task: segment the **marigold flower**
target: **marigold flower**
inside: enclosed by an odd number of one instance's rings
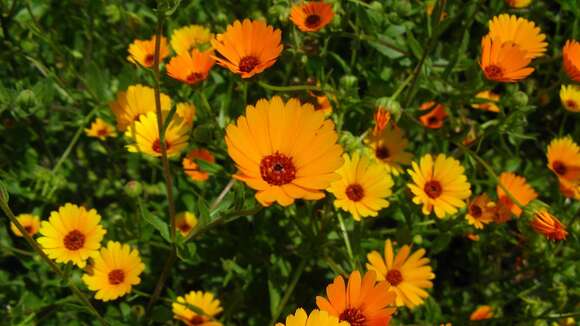
[[[524,8],[530,5],[532,1],[533,0],[506,0],[506,2],[510,7],[515,8]]]
[[[176,115],[183,120],[183,122],[189,126],[190,127],[192,127],[196,116],[196,108],[194,104],[190,103],[178,103],[176,106]]]
[[[580,148],[573,140],[570,136],[565,136],[567,137],[556,138],[552,140],[547,150],[548,168],[554,172],[558,177],[560,179],[564,179],[573,183],[580,183]]]
[[[305,103],[309,103],[313,105],[316,111],[321,111],[325,113],[325,116],[329,116],[332,112],[333,108],[331,103],[329,97],[323,94],[319,95],[313,92],[308,93],[312,97],[312,101],[308,101]]]
[[[138,64],[144,67],[149,68],[154,65],[156,36],[154,35],[151,39],[147,40],[135,40],[129,47],[128,51],[129,53],[128,60],[133,63]],[[169,50],[167,46],[167,41],[165,37],[161,37],[160,43],[159,62],[163,61],[164,58],[169,55]]]
[[[486,78],[493,81],[508,83],[516,82],[529,76],[535,69],[527,66],[531,63],[531,58],[526,56],[526,52],[515,43],[507,42],[504,44],[488,35],[482,39],[482,54],[480,66],[483,71]]]
[[[500,101],[500,95],[496,94],[489,90],[485,90],[487,91],[482,91],[476,94],[475,98],[479,99],[488,100],[490,100],[484,103],[480,103],[472,104],[471,107],[477,109],[492,112],[499,112],[500,110],[496,103]]]
[[[534,213],[534,218],[531,222],[531,226],[536,232],[541,234],[545,236],[548,240],[560,241],[566,239],[568,233],[566,230],[566,226],[560,222],[557,218],[545,210],[541,210]]]
[[[327,311],[330,315],[338,317],[340,321],[345,321],[352,325],[377,326],[385,326],[389,324],[392,315],[396,309],[394,306],[396,296],[395,292],[389,290],[389,283],[384,281],[380,282],[376,281],[376,273],[373,271],[368,271],[361,280],[361,275],[357,270],[351,273],[346,286],[343,277],[339,275],[334,279],[333,283],[327,286],[326,291],[328,299],[320,296],[316,296],[316,304],[321,311]]]
[[[398,127],[393,125],[393,126],[384,128],[378,133],[374,133],[371,135],[366,135],[365,142],[372,152],[372,156],[378,161],[384,164],[387,170],[394,175],[398,175],[403,172],[401,165],[406,165],[410,164],[413,156],[411,153],[404,151],[408,144],[408,140],[405,137],[402,130]]]
[[[96,118],[91,124],[90,128],[85,129],[85,134],[90,137],[99,138],[100,140],[104,140],[108,137],[114,137],[117,135],[115,131],[113,126],[112,126],[101,118]]]
[[[470,320],[483,320],[493,318],[494,314],[493,313],[493,308],[490,306],[485,305],[483,306],[479,306],[475,311],[474,310],[470,316]]]
[[[562,194],[566,197],[571,198],[576,200],[580,200],[580,183],[574,183],[560,178],[559,181],[559,189]]]
[[[563,60],[564,68],[569,77],[574,81],[580,82],[580,43],[575,40],[568,40],[565,44],[563,51]]]
[[[211,42],[212,46],[222,57],[213,56],[217,63],[235,73],[240,74],[242,78],[248,78],[260,73],[274,64],[282,51],[283,47],[281,43],[281,31],[272,27],[261,21],[253,21],[246,19],[243,22],[237,21],[227,27],[226,32],[218,35]]]
[[[389,123],[391,119],[391,113],[385,109],[381,107],[378,107],[374,115],[374,119],[375,125],[373,132],[373,133],[377,134],[381,132]]]
[[[330,315],[328,312],[315,309],[309,315],[301,308],[300,308],[292,315],[287,316],[285,324],[281,323],[277,323],[276,326],[350,326],[349,322],[343,321],[339,321],[339,319],[335,316]]]
[[[378,251],[372,251],[367,256],[368,262],[366,266],[369,271],[375,271],[377,274],[377,279],[381,281],[385,280],[391,285],[389,290],[396,293],[396,302],[397,306],[406,306],[409,308],[413,308],[423,303],[425,298],[429,295],[424,289],[431,288],[433,285],[431,281],[435,276],[429,263],[429,259],[425,257],[425,249],[420,249],[411,254],[411,249],[409,245],[404,245],[395,256],[392,245],[391,240],[387,239],[385,242],[384,253],[384,260]]]
[[[532,59],[543,56],[547,48],[546,35],[541,33],[540,28],[535,26],[534,22],[528,20],[514,15],[500,14],[489,21],[489,37],[495,42],[501,43],[503,47],[506,44],[514,44],[520,49],[525,52],[525,57]]]
[[[183,236],[185,237],[197,226],[198,222],[197,218],[196,217],[193,213],[189,212],[181,212],[176,215],[175,218],[176,227]]]
[[[21,225],[25,230],[28,235],[31,236],[35,235],[39,231],[40,225],[40,221],[39,217],[31,214],[19,214],[16,218]],[[23,235],[13,222],[11,225],[11,229],[14,234],[19,237],[22,237]]]
[[[190,26],[185,26],[178,29],[174,30],[171,36],[171,46],[175,52],[179,55],[189,53],[193,49],[201,45],[208,44],[211,40],[213,36],[208,28],[198,25],[188,25]]]
[[[489,224],[490,222],[494,221],[495,211],[495,203],[491,201],[487,194],[483,194],[478,196],[472,201],[469,202],[467,206],[467,212],[466,217],[468,224],[472,225],[478,229],[483,229],[485,224]]]
[[[37,240],[49,258],[53,259],[60,263],[65,263],[72,262],[80,268],[84,268],[86,261],[89,257],[94,257],[98,256],[98,251],[101,245],[101,241],[106,231],[100,224],[101,217],[95,209],[87,210],[83,207],[67,203],[56,211],[52,211],[48,221],[42,221],[40,231],[41,237]]]
[[[195,161],[196,160],[200,160],[211,163],[215,163],[215,159],[213,155],[209,151],[205,149],[197,149],[192,151],[183,159],[182,163],[184,171],[192,180],[199,181],[203,181],[208,180],[209,174],[201,169]]]
[[[172,303],[172,309],[174,314],[174,318],[180,320],[189,326],[220,326],[223,324],[215,320],[216,316],[220,314],[223,310],[221,306],[220,300],[216,299],[212,293],[200,291],[192,291],[184,296],[178,296],[175,302]],[[195,307],[205,314],[202,315],[190,309],[187,305]]]
[[[156,112],[154,89],[149,87],[138,84],[136,85],[129,86],[126,92],[119,92],[115,101],[114,101],[109,104],[111,109],[117,120],[117,128],[122,131],[126,131],[127,127],[138,121],[141,115],[150,112]],[[161,107],[162,111],[169,111],[171,107],[171,98],[162,92],[160,96],[161,102]]]
[[[213,66],[215,62],[213,58],[213,50],[201,52],[194,48],[191,52],[186,52],[178,55],[172,58],[167,66],[167,73],[170,77],[190,85],[196,84],[208,78],[209,71]]]
[[[561,103],[567,111],[574,112],[580,112],[580,87],[576,85],[561,85],[560,95]]]
[[[290,17],[291,21],[303,32],[317,32],[331,22],[334,16],[332,5],[324,2],[325,1],[318,1],[316,2],[312,2],[304,3],[299,5],[297,4],[292,7]]]
[[[139,284],[141,280],[139,276],[144,271],[145,267],[141,260],[139,253],[137,249],[133,249],[127,244],[123,244],[113,241],[109,241],[106,246],[101,249],[98,255],[94,257],[94,263],[91,267],[92,272],[85,274],[82,278],[84,282],[90,290],[96,291],[95,298],[99,300],[106,301],[114,300],[131,292],[132,286]]]
[[[344,160],[344,165],[336,171],[342,178],[332,183],[327,190],[332,193],[337,198],[334,202],[335,207],[340,208],[351,213],[356,221],[360,221],[361,217],[377,216],[379,210],[389,206],[389,202],[385,199],[392,194],[391,189],[394,183],[392,179],[382,165],[373,160],[355,153],[351,158],[346,154],[343,156]]]
[[[407,170],[413,181],[407,185],[414,195],[413,202],[417,204],[423,204],[423,214],[428,215],[434,210],[437,218],[443,218],[447,215],[456,213],[457,209],[465,206],[465,201],[471,194],[470,185],[464,173],[464,169],[460,162],[451,157],[447,157],[443,154],[439,154],[434,161],[432,154],[427,154],[420,158],[419,164],[412,162],[412,169]]]
[[[139,152],[150,156],[157,157],[161,156],[162,150],[161,146],[157,118],[157,114],[150,112],[141,116],[139,121],[135,122],[132,127],[125,132],[125,136],[134,142],[126,146],[129,152]],[[178,156],[187,145],[189,134],[189,127],[180,118],[174,118],[169,124],[165,132],[165,146],[168,157]]]
[[[344,163],[341,157],[342,149],[336,142],[338,138],[333,121],[325,119],[323,112],[314,110],[313,106],[309,104],[301,105],[297,99],[291,99],[285,104],[280,97],[274,97],[270,101],[263,99],[258,101],[255,106],[247,105],[245,116],[239,117],[236,124],[230,124],[226,130],[226,143],[230,157],[234,160],[239,171],[235,177],[257,191],[256,198],[262,205],[268,206],[275,202],[287,207],[297,199],[317,200],[324,197],[323,191],[333,181],[341,177],[334,172]]]
[[[523,206],[527,205],[531,201],[537,198],[538,195],[531,186],[528,185],[526,179],[511,172],[503,172],[499,178],[499,182],[504,188],[508,190],[518,203]],[[499,184],[496,189],[498,196],[498,206],[502,206],[511,211],[511,213],[517,217],[521,216],[522,209],[512,201]]]
[[[420,110],[423,111],[431,109],[429,112],[419,117],[420,121],[425,127],[433,129],[437,129],[442,127],[445,119],[447,117],[446,106],[440,103],[433,101],[428,102],[424,103],[420,106]]]

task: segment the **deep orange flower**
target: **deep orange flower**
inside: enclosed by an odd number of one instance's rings
[[[294,5],[291,11],[290,18],[295,25],[303,32],[315,32],[320,30],[332,21],[334,14],[331,4],[324,3],[323,1],[318,2],[314,2],[304,3],[300,5]]]
[[[527,183],[526,179],[513,173],[507,172],[503,172],[499,178],[499,183],[504,186],[519,203],[520,205],[525,206],[531,201],[537,198],[538,195],[531,186]],[[522,210],[518,205],[514,204],[510,198],[500,186],[498,185],[496,190],[498,195],[498,206],[503,206],[509,209],[514,216],[518,217],[522,214]]]
[[[494,314],[493,313],[493,308],[489,306],[485,305],[483,306],[479,306],[470,316],[470,320],[483,320],[493,318]]]
[[[155,34],[151,39],[147,40],[136,40],[130,45],[128,50],[129,54],[128,60],[133,63],[139,64],[144,67],[149,68],[154,65],[155,47],[156,38]],[[169,54],[169,50],[167,45],[167,41],[165,37],[161,37],[160,44],[159,63]]]
[[[482,39],[482,54],[480,66],[483,71],[486,78],[493,81],[509,83],[516,82],[529,76],[535,69],[527,66],[531,63],[531,58],[527,57],[526,52],[520,48],[517,44],[508,42],[504,44],[488,35]]]
[[[534,218],[531,222],[531,225],[535,231],[545,236],[548,240],[560,241],[566,239],[568,233],[564,224],[563,224],[554,216],[545,210],[541,210],[534,213]]]
[[[437,129],[442,127],[445,119],[447,117],[446,106],[440,103],[433,101],[428,102],[424,103],[420,106],[420,110],[423,111],[431,109],[429,112],[419,117],[420,121],[425,127],[433,129]]]
[[[565,44],[563,51],[563,60],[564,68],[569,77],[576,82],[580,82],[580,43],[574,40],[568,40]]]
[[[382,107],[378,107],[374,115],[374,118],[375,126],[373,131],[375,135],[377,135],[381,133],[383,129],[387,126],[391,119],[391,113],[384,108]]]
[[[198,150],[193,150],[183,159],[182,163],[184,171],[192,180],[199,181],[204,181],[208,179],[209,175],[208,173],[200,169],[199,165],[194,160],[201,160],[210,163],[215,163],[215,159],[213,155],[209,151],[205,149],[196,149]]]
[[[172,58],[167,66],[167,72],[169,76],[173,78],[188,84],[196,84],[206,79],[210,70],[216,61],[210,56],[214,55],[212,50],[201,52],[195,48],[190,52],[186,52],[180,55],[178,55]]]

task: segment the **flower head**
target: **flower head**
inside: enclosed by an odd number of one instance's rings
[[[97,118],[93,121],[88,129],[85,129],[85,134],[90,137],[99,138],[100,140],[104,140],[108,137],[115,137],[116,133],[113,126],[112,126],[101,118]]]
[[[361,280],[361,275],[357,270],[351,273],[346,286],[343,277],[339,275],[334,279],[333,283],[327,286],[326,291],[328,299],[320,296],[316,296],[316,304],[321,311],[326,311],[331,315],[339,318],[340,321],[345,321],[354,326],[385,326],[389,324],[392,315],[395,311],[395,292],[389,291],[389,285],[386,281],[376,282],[376,273],[372,271],[367,272]]]
[[[506,0],[506,2],[510,7],[515,8],[524,8],[530,5],[532,1],[533,0]]]
[[[515,43],[511,42],[504,43],[487,35],[482,40],[482,55],[480,65],[486,78],[493,81],[508,83],[516,82],[529,76],[535,69],[528,66],[531,61],[526,52]]]
[[[141,283],[140,274],[144,271],[145,266],[142,262],[139,253],[137,249],[133,249],[127,244],[123,244],[113,241],[109,241],[106,246],[101,249],[98,255],[94,257],[94,263],[91,267],[91,273],[84,274],[82,279],[89,289],[96,292],[95,297],[97,300],[108,301],[113,300],[125,295],[130,292],[133,286]]]
[[[375,126],[373,132],[375,134],[379,134],[384,129],[385,129],[391,120],[391,113],[384,108],[379,106],[375,112],[374,117]]]
[[[569,77],[574,81],[580,82],[580,43],[575,40],[568,40],[565,44],[563,51],[563,60],[564,68]]]
[[[514,44],[525,53],[525,57],[531,59],[543,56],[547,48],[546,35],[541,33],[540,28],[535,26],[534,22],[529,21],[523,18],[514,15],[500,14],[489,21],[489,36],[494,42],[498,42],[503,45],[508,44]]]
[[[174,30],[171,36],[171,46],[178,55],[189,53],[193,49],[201,45],[208,44],[213,36],[209,30],[209,29],[199,25],[188,25],[190,26],[185,26],[178,29]]]
[[[350,326],[349,322],[343,321],[339,321],[339,319],[335,316],[330,315],[328,312],[315,309],[308,316],[304,309],[298,308],[296,312],[292,315],[287,316],[285,324],[277,323],[276,326]]]
[[[87,211],[84,207],[79,206],[67,203],[56,211],[52,211],[48,221],[42,221],[40,231],[41,237],[37,240],[49,258],[53,259],[61,263],[71,262],[81,268],[85,266],[87,258],[98,256],[98,250],[101,245],[101,241],[106,231],[100,224],[101,216],[93,209]]]
[[[465,201],[471,194],[470,185],[464,173],[464,169],[460,162],[453,158],[440,154],[434,159],[431,154],[427,154],[420,158],[419,164],[413,161],[412,166],[408,171],[414,183],[407,184],[414,196],[413,202],[417,204],[423,204],[422,212],[426,215],[430,214],[434,209],[437,218],[443,218],[447,215],[456,213],[457,209],[465,206]]]
[[[40,221],[39,217],[31,214],[21,214],[16,217],[18,221],[28,234],[29,236],[33,236],[39,231],[40,225]],[[23,235],[13,222],[11,225],[11,229],[14,234],[19,237],[22,237]]]
[[[183,159],[182,163],[184,171],[192,180],[199,181],[204,181],[208,179],[209,175],[207,172],[203,171],[195,161],[196,160],[201,160],[210,163],[214,163],[215,159],[213,155],[208,150],[204,149],[197,149],[192,151]]]
[[[155,48],[156,36],[154,36],[148,40],[136,40],[130,45],[128,50],[129,54],[128,60],[133,63],[138,64],[144,67],[149,68],[154,65],[155,53]],[[169,55],[169,50],[167,46],[167,41],[165,37],[161,37],[160,43],[159,62],[161,62],[165,57]]]
[[[150,112],[141,116],[139,120],[130,128],[125,132],[125,136],[134,142],[126,147],[131,152],[139,152],[153,157],[157,157],[161,156],[162,150],[160,139],[157,118],[157,114]],[[190,127],[180,119],[174,117],[168,126],[165,132],[165,146],[168,157],[178,156],[187,145]]]
[[[331,4],[326,3],[323,1],[318,1],[294,5],[291,10],[290,18],[295,25],[303,32],[315,32],[320,30],[332,21],[334,14]]]
[[[111,109],[117,120],[117,128],[122,131],[126,130],[128,126],[139,120],[140,116],[147,113],[156,111],[155,104],[154,89],[140,84],[129,86],[126,92],[119,92],[115,101],[109,104]],[[171,99],[165,94],[161,93],[160,97],[161,101],[161,107],[162,111],[169,111],[171,107]]]
[[[470,105],[473,107],[473,108],[490,112],[499,112],[500,110],[496,103],[499,101],[500,97],[498,94],[496,94],[489,90],[485,91],[482,91],[477,94],[476,93],[475,99],[489,100],[484,103],[479,103]]]
[[[552,140],[547,150],[548,168],[554,172],[559,179],[564,179],[575,184],[580,183],[580,148],[573,140],[570,136],[560,138],[556,138]]]
[[[534,199],[536,199],[538,195],[531,186],[528,185],[526,179],[511,172],[503,172],[499,178],[499,183],[510,192],[513,197],[517,200],[520,205],[524,206]],[[522,209],[512,201],[512,199],[507,195],[502,187],[498,185],[496,190],[498,195],[498,207],[506,207],[511,213],[517,217],[521,216]]]
[[[470,320],[483,320],[493,318],[494,314],[493,313],[493,308],[490,306],[485,305],[483,306],[479,306],[475,311],[474,310],[470,316]]]
[[[336,142],[338,138],[333,121],[325,119],[324,112],[314,110],[313,106],[309,104],[301,105],[297,99],[291,99],[285,104],[280,97],[274,97],[270,101],[263,99],[258,101],[255,106],[247,106],[245,116],[240,116],[235,124],[230,124],[226,130],[226,141],[229,155],[234,160],[239,171],[235,177],[257,191],[256,198],[262,205],[268,206],[275,202],[287,207],[297,199],[317,200],[324,197],[323,191],[332,182],[340,177],[334,172],[344,163],[341,157],[342,149]]]
[[[221,326],[222,324],[214,319],[223,311],[220,301],[214,297],[212,293],[200,291],[192,291],[184,296],[178,296],[172,306],[174,318],[182,321],[189,326]],[[201,315],[188,308],[188,305],[195,307],[203,312],[205,314]]]
[[[478,195],[474,200],[469,202],[467,206],[467,212],[466,217],[468,224],[472,225],[478,229],[483,229],[484,225],[494,221],[494,217],[496,212],[495,203],[491,201],[487,194]]]
[[[175,218],[176,227],[183,236],[185,237],[197,226],[198,222],[197,218],[196,217],[193,213],[189,212],[181,212],[176,215]]]
[[[560,222],[557,218],[545,210],[542,210],[534,212],[534,218],[531,222],[532,228],[538,233],[544,235],[547,239],[557,241],[565,240],[568,234],[566,230],[566,226]]]
[[[563,179],[559,178],[559,189],[562,194],[566,197],[571,198],[576,200],[580,200],[580,183],[574,183],[565,179]]]
[[[560,95],[561,103],[567,111],[574,112],[580,112],[580,87],[576,85],[561,85]]]
[[[210,70],[213,66],[215,62],[212,56],[213,54],[213,50],[202,52],[194,48],[191,52],[185,52],[172,58],[167,66],[167,74],[171,77],[184,83],[192,85],[207,79]]]
[[[438,103],[434,101],[430,101],[422,104],[420,107],[420,111],[430,110],[429,112],[419,117],[420,122],[426,127],[433,129],[437,129],[442,127],[445,119],[447,117],[446,106],[442,104]]]
[[[226,32],[218,35],[211,42],[213,47],[222,57],[213,57],[219,65],[227,68],[234,73],[240,74],[242,78],[248,78],[262,72],[274,64],[282,51],[283,47],[281,43],[281,31],[272,27],[261,21],[253,21],[246,19],[243,22],[237,21],[227,27]]]
[[[425,249],[420,249],[411,254],[411,249],[409,245],[404,245],[395,256],[392,245],[391,240],[389,239],[385,241],[384,254],[384,260],[378,251],[373,251],[367,255],[368,262],[366,266],[369,271],[376,271],[378,280],[385,280],[391,285],[389,290],[396,293],[396,302],[397,306],[405,306],[412,308],[423,303],[424,299],[430,295],[424,290],[433,287],[432,280],[435,276],[429,263],[429,259],[425,257]]]
[[[365,138],[365,142],[372,152],[372,156],[378,161],[384,164],[388,171],[395,175],[399,175],[403,170],[401,165],[407,165],[411,162],[413,155],[405,150],[408,144],[408,140],[405,137],[402,130],[398,127],[393,125],[393,126],[382,128],[380,132],[369,135]]]

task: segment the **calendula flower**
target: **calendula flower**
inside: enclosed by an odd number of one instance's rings
[[[485,224],[488,224],[494,221],[495,211],[496,211],[494,202],[490,200],[489,196],[487,194],[483,194],[478,196],[472,201],[468,202],[467,208],[466,219],[468,223],[478,229],[483,229]]]
[[[340,175],[340,179],[332,183],[328,189],[337,198],[334,202],[335,207],[350,212],[355,220],[360,221],[361,217],[376,216],[381,209],[389,206],[389,202],[385,199],[392,194],[391,189],[394,183],[392,179],[382,165],[373,160],[355,153],[351,159],[348,155],[344,154],[344,165],[335,172]]]
[[[319,94],[313,92],[309,92],[310,97],[311,95],[312,100],[306,102],[312,104],[317,111],[321,111],[325,113],[325,116],[329,116],[332,112],[333,109],[329,97],[321,93]]]
[[[561,103],[567,111],[574,112],[580,112],[580,87],[576,85],[561,85],[560,95]]]
[[[85,134],[90,137],[99,138],[100,140],[104,140],[108,137],[115,137],[116,133],[113,126],[108,123],[100,118],[96,118],[91,124],[90,128],[85,129]]]
[[[520,49],[526,53],[524,57],[532,59],[543,56],[547,48],[546,35],[541,33],[540,28],[535,26],[534,22],[529,21],[523,18],[514,15],[500,14],[489,21],[489,36],[494,42],[498,42],[502,46],[506,44],[514,44]]]
[[[264,22],[245,19],[243,22],[237,21],[227,27],[226,32],[218,35],[211,42],[212,46],[222,57],[213,57],[219,65],[227,68],[234,73],[240,74],[242,78],[248,78],[262,72],[274,64],[282,51],[283,47],[281,43],[281,31],[265,24]]]
[[[349,326],[352,325],[345,321],[341,321],[335,316],[330,315],[328,312],[315,309],[308,316],[304,309],[300,308],[292,315],[287,316],[285,324],[281,323],[277,323],[276,326]]]
[[[571,198],[576,200],[580,200],[580,183],[574,183],[565,179],[563,179],[559,178],[559,189],[562,194],[566,197]]]
[[[264,99],[258,101],[255,106],[247,106],[245,116],[239,117],[236,124],[231,124],[227,127],[225,139],[230,157],[234,160],[239,171],[234,177],[257,191],[256,198],[262,205],[268,206],[275,202],[287,207],[297,199],[317,200],[324,197],[323,191],[336,179],[341,177],[334,172],[344,163],[341,157],[342,149],[336,142],[338,137],[332,121],[325,119],[324,112],[314,110],[313,106],[309,104],[301,105],[297,99],[291,99],[285,104],[279,96],[269,101]]]
[[[580,43],[574,40],[568,40],[565,44],[563,51],[563,60],[564,68],[569,77],[574,81],[580,82]]]
[[[190,85],[196,84],[206,79],[207,79],[210,70],[213,66],[215,62],[212,56],[214,51],[212,50],[201,52],[194,48],[191,52],[186,52],[178,55],[172,58],[167,66],[167,73],[170,77]]]
[[[432,101],[424,103],[420,106],[420,110],[423,111],[431,109],[429,112],[419,117],[420,122],[426,127],[433,129],[437,129],[442,127],[445,119],[447,117],[446,106],[442,104]]]
[[[506,0],[506,4],[513,8],[524,8],[530,5],[532,1],[533,0]]]
[[[391,174],[398,175],[403,172],[401,165],[406,165],[410,164],[413,155],[411,153],[405,152],[408,142],[404,135],[402,130],[398,127],[393,125],[393,126],[382,128],[380,132],[369,135],[365,138],[365,142],[372,152],[372,154],[376,160],[382,163]]]
[[[100,224],[101,217],[95,209],[87,210],[83,207],[67,203],[56,211],[52,211],[48,221],[42,221],[40,231],[41,237],[37,240],[49,258],[53,259],[61,263],[66,263],[71,262],[83,269],[89,257],[94,257],[98,256],[98,251],[101,245],[101,241],[106,231]]]
[[[205,149],[197,149],[192,151],[183,159],[182,163],[184,171],[192,180],[199,181],[204,181],[208,179],[209,175],[207,172],[203,171],[195,161],[200,160],[210,163],[215,163],[215,159],[213,155],[209,151]]]
[[[568,233],[566,230],[566,226],[560,222],[557,218],[545,210],[542,210],[534,212],[534,218],[531,222],[531,226],[536,232],[541,234],[545,236],[548,240],[560,241],[566,239]]]
[[[411,249],[409,245],[404,245],[395,256],[391,241],[389,238],[385,241],[384,256],[384,260],[378,251],[373,251],[367,255],[368,262],[366,266],[369,271],[376,271],[378,280],[386,280],[390,285],[389,291],[396,293],[396,302],[397,306],[405,306],[412,308],[422,304],[429,294],[424,290],[433,287],[431,280],[436,278],[429,263],[429,259],[425,257],[425,249],[420,249],[411,254]]]
[[[144,270],[145,266],[142,262],[139,253],[137,249],[132,249],[128,244],[124,244],[114,241],[109,241],[106,246],[101,249],[98,255],[94,257],[94,262],[91,268],[91,272],[83,275],[82,279],[89,289],[96,292],[95,298],[99,300],[106,301],[114,300],[131,292],[132,286],[137,285],[141,282],[140,275]]]
[[[412,169],[408,170],[409,175],[412,177],[413,183],[409,183],[408,186],[414,195],[413,201],[414,203],[423,205],[422,211],[426,215],[430,214],[434,209],[437,218],[443,218],[447,215],[456,213],[458,208],[465,207],[465,201],[471,194],[470,185],[464,173],[464,169],[460,162],[453,158],[440,154],[434,160],[432,155],[427,154],[420,158],[419,164],[412,162]]]
[[[128,60],[133,63],[138,64],[144,67],[149,68],[154,65],[156,36],[154,36],[148,40],[135,40],[129,47],[128,51],[129,53]],[[167,46],[167,41],[165,37],[161,37],[160,42],[159,58],[159,62],[163,61],[164,58],[169,55],[169,50]]]
[[[201,45],[208,44],[211,40],[213,36],[209,30],[209,29],[199,25],[188,25],[190,26],[185,26],[178,29],[174,30],[171,36],[171,46],[175,52],[179,55],[189,53],[193,49]]]
[[[570,136],[565,136],[567,137],[556,138],[552,140],[547,150],[548,168],[554,172],[558,177],[560,179],[564,179],[573,183],[580,183],[580,148],[573,140]]]
[[[484,103],[482,103],[472,104],[471,106],[476,109],[492,112],[499,112],[500,110],[496,103],[500,100],[500,95],[496,94],[489,90],[485,91],[482,91],[478,93],[475,97],[478,99],[489,100]]]
[[[375,112],[374,117],[375,126],[373,132],[373,133],[378,134],[388,125],[391,119],[391,113],[385,109],[379,106]]]
[[[291,10],[290,19],[302,32],[314,32],[318,31],[330,23],[334,16],[332,5],[324,2],[324,1],[313,2],[315,1],[294,5]]]
[[[372,271],[367,272],[361,280],[361,275],[357,270],[351,273],[346,286],[343,277],[339,275],[334,279],[333,283],[327,286],[326,291],[328,299],[320,296],[316,296],[316,304],[321,311],[326,311],[331,315],[339,318],[340,321],[346,321],[350,325],[373,326],[384,326],[389,324],[392,315],[395,311],[395,292],[389,290],[389,285],[386,281],[376,282],[376,273]]]
[[[518,202],[520,205],[525,206],[531,201],[537,198],[537,194],[532,187],[528,185],[526,179],[511,172],[503,172],[499,178],[499,183],[505,187]],[[498,185],[496,190],[498,195],[498,206],[502,206],[508,209],[511,213],[517,217],[521,216],[522,209],[512,201],[502,188]]]
[[[125,132],[125,136],[133,142],[133,143],[126,146],[129,152],[139,152],[154,157],[160,157],[162,152],[157,119],[157,114],[150,112],[141,116],[139,121],[135,122],[132,127]],[[169,124],[165,132],[165,146],[168,157],[178,156],[187,145],[189,133],[189,127],[178,118],[174,118]]]
[[[493,81],[508,83],[516,82],[525,78],[533,72],[534,68],[528,67],[532,59],[527,56],[527,52],[522,49],[515,43],[510,42],[502,43],[498,40],[492,38],[489,34],[482,39],[482,54],[480,66],[486,78]]]
[[[154,89],[140,84],[129,86],[126,92],[119,92],[115,101],[109,104],[111,109],[117,120],[117,128],[122,131],[126,130],[128,126],[139,120],[140,116],[147,113],[156,111],[155,104]],[[171,107],[171,98],[162,92],[160,96],[161,102],[161,107],[162,111],[169,111]]]
[[[196,108],[194,104],[188,103],[178,103],[176,106],[176,110],[175,114],[180,118],[182,119],[182,121],[190,127],[193,126],[193,123],[195,119],[196,113]]]
[[[21,225],[25,230],[28,235],[31,236],[35,235],[38,231],[40,227],[40,221],[39,217],[31,214],[19,214],[16,218]],[[22,237],[23,235],[13,222],[11,225],[11,229],[14,234],[19,237]]]
[[[180,320],[189,326],[220,326],[223,324],[214,319],[223,311],[220,301],[214,297],[212,293],[200,291],[192,291],[184,296],[178,296],[172,306],[174,318]],[[195,307],[203,313],[203,315],[201,315],[187,307],[189,305]]]
[[[493,308],[489,306],[485,305],[483,306],[479,306],[475,311],[474,310],[470,316],[470,320],[483,320],[493,318],[494,314],[493,313]]]
[[[189,212],[181,212],[176,215],[175,218],[176,227],[183,236],[185,237],[197,226],[198,222],[197,218],[196,217],[193,213]]]

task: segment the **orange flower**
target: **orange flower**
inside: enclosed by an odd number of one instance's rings
[[[431,111],[419,117],[420,121],[425,127],[433,129],[437,129],[442,127],[445,119],[447,117],[446,106],[442,104],[438,103],[434,101],[431,101],[424,103],[420,106],[420,110],[422,111],[426,110],[431,109]]]
[[[281,31],[272,27],[261,21],[253,21],[246,19],[243,22],[237,21],[228,26],[225,33],[217,35],[215,39],[211,41],[213,47],[222,57],[213,56],[219,65],[227,68],[234,73],[240,74],[242,78],[248,78],[260,73],[274,64],[282,51],[283,47],[281,43]]]
[[[384,108],[382,107],[378,107],[374,115],[375,126],[373,131],[375,135],[377,135],[381,133],[383,129],[387,126],[391,119],[391,113]]]
[[[538,233],[544,235],[547,239],[556,241],[560,241],[566,239],[568,233],[564,224],[563,224],[554,216],[545,210],[541,210],[534,213],[534,218],[531,222],[532,228]]]
[[[580,200],[580,183],[576,184],[573,183],[562,178],[559,178],[559,189],[563,196],[577,200]]]
[[[490,200],[487,194],[483,194],[478,196],[473,200],[469,202],[467,210],[466,218],[469,224],[473,226],[478,229],[483,229],[485,224],[491,223],[494,219],[495,211],[495,203]]]
[[[339,318],[340,321],[348,321],[351,325],[370,326],[385,326],[389,324],[392,315],[395,311],[395,292],[389,291],[389,285],[386,281],[376,282],[376,273],[372,271],[367,272],[361,280],[361,275],[357,270],[351,273],[346,286],[343,277],[339,275],[334,279],[333,283],[327,286],[326,291],[328,299],[320,296],[316,296],[316,303],[319,309]]]
[[[186,52],[180,55],[178,55],[172,58],[167,66],[167,72],[170,77],[188,84],[196,84],[206,79],[210,70],[216,61],[210,56],[214,55],[212,50],[201,52],[195,48],[191,52]]]
[[[563,60],[564,68],[569,77],[576,82],[580,82],[580,43],[574,40],[568,40],[565,44],[563,51]]]
[[[499,182],[504,188],[508,190],[518,203],[523,206],[527,205],[531,201],[537,198],[538,195],[531,186],[528,185],[526,179],[511,172],[503,172],[499,178]],[[503,206],[509,209],[514,216],[518,217],[522,214],[522,210],[518,205],[514,204],[510,198],[500,186],[498,185],[496,190],[498,195],[498,206]]]
[[[197,150],[193,150],[183,159],[182,163],[184,171],[192,180],[199,181],[204,181],[208,179],[209,175],[207,172],[202,171],[198,165],[194,160],[201,160],[210,163],[215,163],[215,159],[213,155],[209,151],[205,149],[199,149]]]
[[[129,54],[128,60],[133,63],[138,64],[144,67],[149,68],[154,65],[155,47],[156,36],[154,36],[149,40],[136,40],[130,45],[128,50]],[[167,46],[167,41],[165,37],[161,37],[160,44],[159,63],[169,54],[169,50]]]
[[[500,95],[496,94],[489,90],[485,90],[487,91],[482,91],[478,93],[475,97],[476,99],[487,100],[487,101],[483,103],[471,104],[472,108],[473,108],[490,112],[500,112],[500,110],[496,103],[500,100]]]
[[[493,308],[489,306],[485,305],[483,306],[479,306],[470,316],[470,320],[483,320],[493,318],[494,314],[493,313]]]
[[[531,59],[544,56],[547,48],[546,35],[541,33],[540,27],[535,26],[534,22],[528,20],[514,15],[500,14],[489,21],[489,36],[494,42],[498,42],[503,45],[514,44],[525,53],[526,58]]]
[[[532,59],[527,56],[526,52],[520,48],[517,44],[508,42],[504,44],[488,35],[482,39],[482,54],[480,66],[484,73],[485,77],[489,80],[500,82],[516,82],[529,76],[535,69],[528,66]]]
[[[580,145],[579,147],[570,136],[568,136],[553,139],[549,145],[547,150],[548,168],[556,174],[559,179],[564,179],[574,184],[580,184]]]
[[[334,16],[334,13],[332,9],[332,5],[322,2],[311,2],[293,6],[291,11],[290,18],[295,25],[303,32],[314,32],[318,31],[330,23]]]

